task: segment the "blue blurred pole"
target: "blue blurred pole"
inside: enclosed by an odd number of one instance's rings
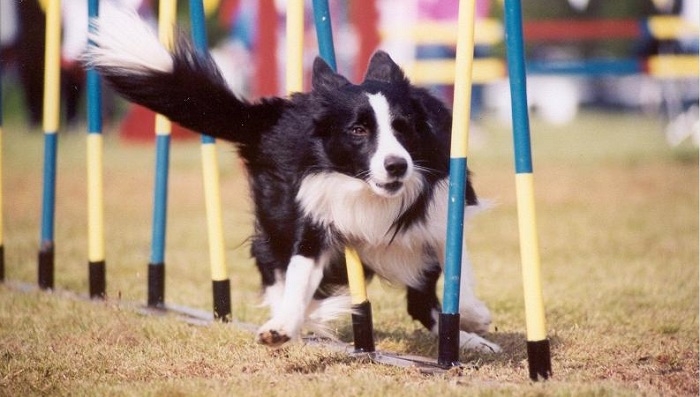
[[[327,0],[313,0],[313,7],[315,26],[320,55],[333,70],[337,70],[334,46],[332,32],[332,26],[328,2]]]
[[[44,157],[41,234],[38,261],[38,284],[41,289],[54,289],[54,259],[55,247],[54,242],[57,152],[60,102],[60,48],[61,26],[61,5],[60,0],[48,0],[46,7],[46,28],[44,84],[43,113],[44,147]]]
[[[527,329],[527,347],[530,378],[535,381],[539,378],[548,379],[552,373],[549,340],[547,339],[542,291],[539,251],[535,212],[533,174],[526,85],[525,56],[523,38],[521,0],[505,0],[506,50],[511,94],[517,201],[518,211],[523,283]]]
[[[375,348],[373,332],[373,325],[371,304],[367,296],[363,266],[355,249],[346,248],[345,255],[353,312],[352,317],[353,333],[355,352],[374,352]],[[333,40],[331,19],[327,0],[313,0],[313,7],[315,26],[320,55],[333,70],[337,70]]]
[[[152,225],[151,251],[148,266],[147,295],[147,306],[154,308],[163,308],[165,304],[165,255],[167,216],[169,169],[170,146],[172,125],[165,116],[159,114],[155,116],[156,153],[154,187]],[[159,14],[158,27],[159,39],[163,45],[169,48],[172,46],[172,39],[176,15],[176,0],[159,0]]]
[[[213,310],[215,318],[225,321],[231,320],[231,305],[230,282],[226,267],[224,243],[218,164],[215,139],[203,133],[201,142],[204,188],[206,207],[213,294]],[[196,49],[201,56],[209,56],[205,22],[205,14],[202,0],[189,0],[190,18],[193,42]]]
[[[459,365],[459,324],[460,320],[459,305],[463,242],[465,195],[467,175],[467,165],[473,60],[474,50],[474,24],[475,0],[460,0],[459,5],[456,60],[455,69],[453,114],[451,142],[448,207],[445,256],[443,309],[439,319],[439,340],[438,363],[444,367]]]
[[[87,175],[88,197],[88,252],[89,294],[90,298],[104,298],[106,291],[106,267],[104,247],[103,173],[102,109],[101,96],[101,86],[99,74],[93,68],[89,68],[86,75],[87,84],[88,123],[87,134]],[[90,21],[99,16],[99,0],[88,0],[88,16]],[[95,27],[88,22],[88,29],[91,30]],[[94,45],[92,42],[87,45]]]
[[[3,223],[3,207],[2,172],[3,158],[2,154],[3,150],[2,140],[3,136],[3,131],[2,127],[3,123],[2,90],[2,62],[0,62],[0,282],[4,282],[5,278],[4,247],[4,241],[3,232],[4,228]]]

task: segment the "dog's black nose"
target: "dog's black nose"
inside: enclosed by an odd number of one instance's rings
[[[401,177],[406,173],[408,165],[406,159],[396,156],[389,156],[385,158],[384,165],[385,169],[389,175],[389,176],[394,177]]]

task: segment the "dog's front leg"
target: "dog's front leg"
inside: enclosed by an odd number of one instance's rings
[[[501,351],[500,346],[487,340],[481,336],[488,332],[491,321],[491,315],[489,310],[483,302],[476,297],[474,290],[474,278],[472,268],[467,249],[465,244],[462,251],[462,262],[460,280],[460,346],[464,349],[474,350],[486,353],[493,353]]]
[[[320,283],[323,275],[323,262],[317,259],[300,255],[294,255],[291,259],[286,273],[282,301],[277,304],[272,318],[258,330],[258,341],[263,344],[274,347],[279,346],[290,340],[298,337],[305,318],[305,314],[314,294]]]

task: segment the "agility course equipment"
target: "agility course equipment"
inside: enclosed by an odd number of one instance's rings
[[[514,137],[519,216],[528,333],[528,354],[531,379],[551,377],[551,368],[542,301],[534,205],[528,119],[527,115],[524,58],[523,53],[520,3],[505,1],[509,11],[506,17],[510,75],[520,77],[510,82],[513,100]],[[459,294],[464,206],[464,193],[467,169],[469,112],[474,41],[474,0],[461,0],[459,15],[459,41],[454,83],[456,87],[450,166],[450,192],[445,273],[444,309],[440,317],[440,330],[438,362],[433,368],[448,368],[459,365]],[[202,156],[212,278],[214,294],[214,319],[230,319],[230,284],[225,265],[221,208],[215,141],[205,134],[202,139]],[[161,117],[157,123],[157,165],[165,168],[156,171],[156,192],[154,200],[154,227],[149,278],[148,306],[169,309],[164,300],[164,256],[170,122]],[[89,213],[91,227],[89,244],[90,278],[90,297],[104,297],[104,282],[93,289],[92,278],[104,280],[104,250],[101,166],[102,160],[101,119],[92,109],[88,125],[88,176],[91,195]],[[45,114],[46,155],[44,177],[45,186],[40,261],[40,288],[53,288],[53,217],[55,197],[55,159],[58,118],[57,106],[53,106],[57,111]],[[370,352],[375,361],[405,366],[410,365],[431,366],[417,358],[396,356],[375,352],[371,320],[371,309],[365,288],[361,262],[354,251],[346,252],[353,305],[367,306],[356,328],[354,317],[355,352]],[[303,0],[293,0],[288,3],[287,46],[287,92],[302,91]],[[323,57],[335,69],[335,59],[327,1],[315,0],[319,45]],[[203,55],[208,51],[202,0],[190,0],[190,14],[193,40],[198,51]],[[175,0],[161,0],[159,32],[162,41],[170,47],[175,11]],[[58,75],[48,63],[58,59],[57,45],[47,47],[47,81],[58,81]],[[60,24],[60,0],[52,0],[47,9],[47,23],[53,9]],[[49,87],[45,96],[54,105],[58,104],[57,91]],[[41,264],[45,246],[50,249],[50,267]],[[90,17],[98,16],[97,1],[91,1]],[[99,104],[99,89],[94,89],[92,103]],[[47,40],[57,26],[47,24]],[[93,272],[93,262],[101,262],[102,270]],[[210,319],[195,311],[190,311],[192,317]],[[99,79],[93,78],[93,83],[99,87]],[[50,268],[50,277],[42,272]]]
[[[527,43],[536,42],[553,43],[615,39],[667,40],[697,37],[700,28],[676,16],[658,15],[643,19],[550,20],[523,21],[523,38]],[[568,60],[527,60],[527,68],[529,75],[548,75],[615,76],[645,74],[661,79],[697,78],[699,67],[698,55],[676,54],[660,54],[642,58],[633,57],[617,58],[599,58]],[[419,44],[455,46],[457,26],[452,23],[421,23],[405,31],[383,32],[386,37],[398,39],[409,39]],[[455,71],[455,61],[451,59],[421,59],[406,65],[406,72],[413,81],[420,84],[451,84]],[[496,56],[474,59],[473,83],[488,83],[507,77],[507,69],[504,61]],[[504,28],[500,21],[486,19],[475,22],[476,29],[475,40],[478,45],[490,46],[501,43],[504,37]]]
[[[202,134],[201,145],[205,200],[206,206],[213,298],[213,306],[214,318],[224,321],[229,321],[231,316],[231,306],[230,283],[226,267],[219,177],[217,152],[215,138]],[[190,0],[190,17],[193,41],[196,49],[200,54],[206,56],[208,46],[205,25],[205,14],[202,0]]]
[[[510,83],[512,111],[518,217],[527,331],[527,344],[529,375],[532,380],[547,379],[552,375],[549,341],[546,332],[544,306],[542,292],[539,248],[535,212],[533,173],[527,100],[525,59],[522,29],[522,12],[520,0],[505,0],[506,46]]]
[[[165,252],[167,217],[169,161],[172,125],[168,119],[161,115],[156,115],[155,125],[156,145],[156,155],[152,234],[150,260],[148,267],[148,281],[147,306],[153,308],[163,308],[165,304]],[[176,15],[176,0],[159,0],[159,9],[158,34],[161,42],[168,48],[172,48],[174,23]]]
[[[3,183],[3,146],[2,142],[3,134],[3,122],[2,99],[2,79],[0,78],[0,283],[5,280],[5,261],[3,232],[4,228],[3,222],[4,218],[3,211],[4,208],[3,203],[3,191],[2,187]],[[0,65],[0,77],[2,75],[2,66]]]
[[[371,303],[368,298],[366,288],[364,270],[358,254],[354,249],[347,247],[345,251],[345,256],[352,307],[352,323],[354,343],[353,344],[355,353],[370,353],[375,352],[372,312]],[[332,32],[332,24],[327,0],[313,0],[313,6],[315,26],[320,55],[333,70],[337,70]]]
[[[88,252],[89,296],[93,298],[104,298],[106,287],[106,262],[104,245],[103,166],[102,107],[100,77],[96,70],[89,68],[86,73],[87,85],[88,116],[87,125],[87,180],[88,190],[87,194],[88,202]],[[99,0],[88,0],[88,20],[99,17]],[[95,29],[94,25],[88,24],[88,29],[91,31]],[[89,46],[95,43],[88,43]]]
[[[41,289],[54,289],[54,244],[56,184],[56,171],[60,102],[60,39],[61,35],[60,0],[48,0],[46,6],[46,35],[43,116],[44,144],[44,158],[42,208],[41,235],[38,259],[38,284]]]
[[[473,65],[474,43],[474,20],[475,0],[459,0],[458,35],[456,59],[456,72],[454,78],[455,92],[454,96],[450,159],[447,229],[444,275],[443,310],[439,318],[439,342],[438,363],[446,367],[459,365],[459,325],[460,321],[459,304],[462,261],[465,197],[467,174],[467,162],[471,96],[471,80]]]

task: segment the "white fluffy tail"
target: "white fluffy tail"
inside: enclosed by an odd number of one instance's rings
[[[154,29],[139,17],[134,10],[127,8],[118,8],[109,2],[104,2],[99,17],[90,21],[93,28],[88,37],[95,45],[90,46],[84,58],[88,67],[97,67],[128,71],[130,73],[171,72],[173,68],[173,58],[164,45],[160,42]]]
[[[353,311],[350,296],[346,294],[341,294],[320,300],[313,300],[307,309],[306,316],[306,320],[304,326],[308,329],[324,337],[332,339],[336,339],[335,332],[334,333],[329,324],[333,321],[351,315]]]

